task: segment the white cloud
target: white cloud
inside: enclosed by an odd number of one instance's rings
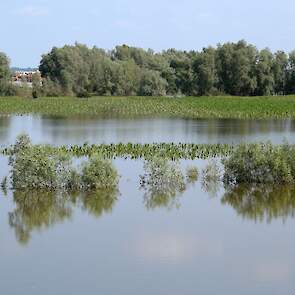
[[[31,17],[35,17],[47,15],[49,11],[48,10],[48,9],[44,7],[30,6],[26,6],[16,11],[15,14],[19,15],[20,16]]]

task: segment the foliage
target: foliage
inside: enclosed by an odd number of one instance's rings
[[[194,166],[190,166],[192,167],[188,167],[186,171],[186,178],[188,183],[194,183],[198,181],[199,175],[198,168]]]
[[[90,191],[102,189],[112,189],[117,187],[118,183],[118,175],[116,170],[110,161],[106,159],[99,155],[95,155],[90,157],[89,161],[83,164],[81,179],[83,188],[86,190]]]
[[[204,118],[224,118],[253,119],[276,118],[295,118],[295,96],[287,96],[275,97],[270,97],[203,97],[197,98],[193,97],[179,98],[149,97],[93,97],[86,99],[64,97],[46,98],[40,98],[36,100],[19,98],[0,98],[0,114],[38,114],[68,117],[81,116],[93,116],[107,118],[117,118],[152,117],[187,118],[191,119]]]
[[[118,181],[118,177],[117,172],[110,161],[96,155],[91,157],[88,161],[84,162],[81,174],[73,167],[72,162],[73,155],[62,149],[54,148],[48,146],[32,145],[30,139],[27,135],[20,135],[17,139],[16,143],[6,152],[9,154],[9,163],[12,168],[11,174],[12,186],[15,190],[26,189],[36,189],[59,190],[73,191],[82,189],[87,191],[101,189],[113,189],[117,187]]]
[[[216,196],[219,189],[219,187],[221,179],[221,172],[216,161],[210,159],[208,164],[206,166],[202,171],[202,186],[203,190],[209,193],[212,197]]]
[[[177,163],[170,162],[163,158],[153,158],[146,162],[145,163],[144,168],[145,174],[140,176],[140,183],[141,187],[145,192],[144,198],[145,200],[145,204],[148,209],[153,209],[157,207],[166,207],[171,208],[178,205],[177,196],[184,191],[186,186],[185,182],[185,178],[180,169]]]
[[[8,58],[5,54],[0,52],[0,95],[10,95],[11,90],[10,81],[11,77],[10,66],[10,62]]]
[[[294,146],[290,146],[287,144],[280,146],[275,146],[270,143],[264,144],[255,144],[249,145],[243,144],[238,146],[229,158],[223,160],[224,167],[225,171],[224,178],[225,183],[233,184],[242,183],[278,183],[278,184],[295,182],[295,150]]]

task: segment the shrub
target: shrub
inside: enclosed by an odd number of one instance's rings
[[[228,184],[245,183],[289,183],[294,181],[295,173],[295,149],[287,144],[280,146],[275,146],[270,143],[266,144],[253,144],[249,145],[243,144],[238,147],[229,158],[223,160],[225,172],[224,177],[224,182]]]
[[[83,188],[86,190],[109,189],[112,188],[117,187],[118,183],[118,174],[116,170],[110,161],[106,159],[99,155],[95,155],[90,158],[88,162],[85,163],[82,169],[82,174],[81,179]]]
[[[210,160],[207,166],[203,169],[202,174],[202,186],[203,190],[207,192],[213,197],[215,197],[219,189],[221,177],[221,172],[216,161],[212,160]]]
[[[171,208],[176,204],[177,207],[179,205],[175,202],[178,193],[182,193],[185,189],[185,178],[176,162],[170,162],[165,159],[161,158],[154,158],[151,160],[146,162],[144,166],[145,174],[140,176],[140,183],[141,187],[145,190],[145,200],[147,208],[163,207],[167,207]]]
[[[189,183],[193,183],[198,181],[199,173],[197,167],[191,166],[193,167],[188,167],[186,173],[187,182]]]

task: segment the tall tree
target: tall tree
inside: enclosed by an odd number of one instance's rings
[[[11,90],[10,80],[11,76],[10,65],[9,67],[10,62],[8,58],[5,54],[0,52],[0,95],[9,95]]]

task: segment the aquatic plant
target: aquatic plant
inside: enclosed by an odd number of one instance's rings
[[[198,181],[199,175],[198,168],[195,166],[189,166],[191,167],[187,167],[186,172],[186,178],[188,183],[194,183]]]
[[[149,209],[153,209],[159,207],[164,207],[170,209],[174,207],[178,207],[179,203],[177,197],[184,191],[186,187],[185,178],[180,168],[178,163],[174,162],[170,162],[163,158],[153,158],[144,163],[144,174],[140,176],[140,184],[141,188],[145,191],[144,198],[145,206]]]
[[[220,186],[220,182],[222,177],[220,169],[216,161],[215,161],[211,159],[204,169],[202,171],[202,180],[201,178],[202,186],[203,190],[209,194],[210,196],[215,197],[217,194]]]
[[[79,116],[92,116],[104,118],[109,117],[131,118],[138,117],[155,117],[188,118],[192,119],[201,118],[235,118],[242,119],[249,118],[253,119],[274,118],[295,118],[295,110],[294,108],[295,96],[245,97],[239,97],[221,96],[219,97],[193,97],[179,98],[157,97],[95,97],[83,99],[67,97],[49,98],[28,99],[13,97],[0,98],[0,114],[39,114],[68,117]]]
[[[88,161],[83,164],[81,179],[83,189],[89,191],[97,190],[102,189],[112,189],[117,187],[119,178],[117,171],[110,161],[108,159],[104,159],[101,155],[93,155]]]
[[[287,144],[276,146],[270,143],[262,144],[253,144],[249,145],[243,144],[239,145],[230,156],[222,161],[225,169],[224,178],[224,182],[229,184],[250,183],[277,183],[281,184],[294,182],[295,178],[295,147]]]

